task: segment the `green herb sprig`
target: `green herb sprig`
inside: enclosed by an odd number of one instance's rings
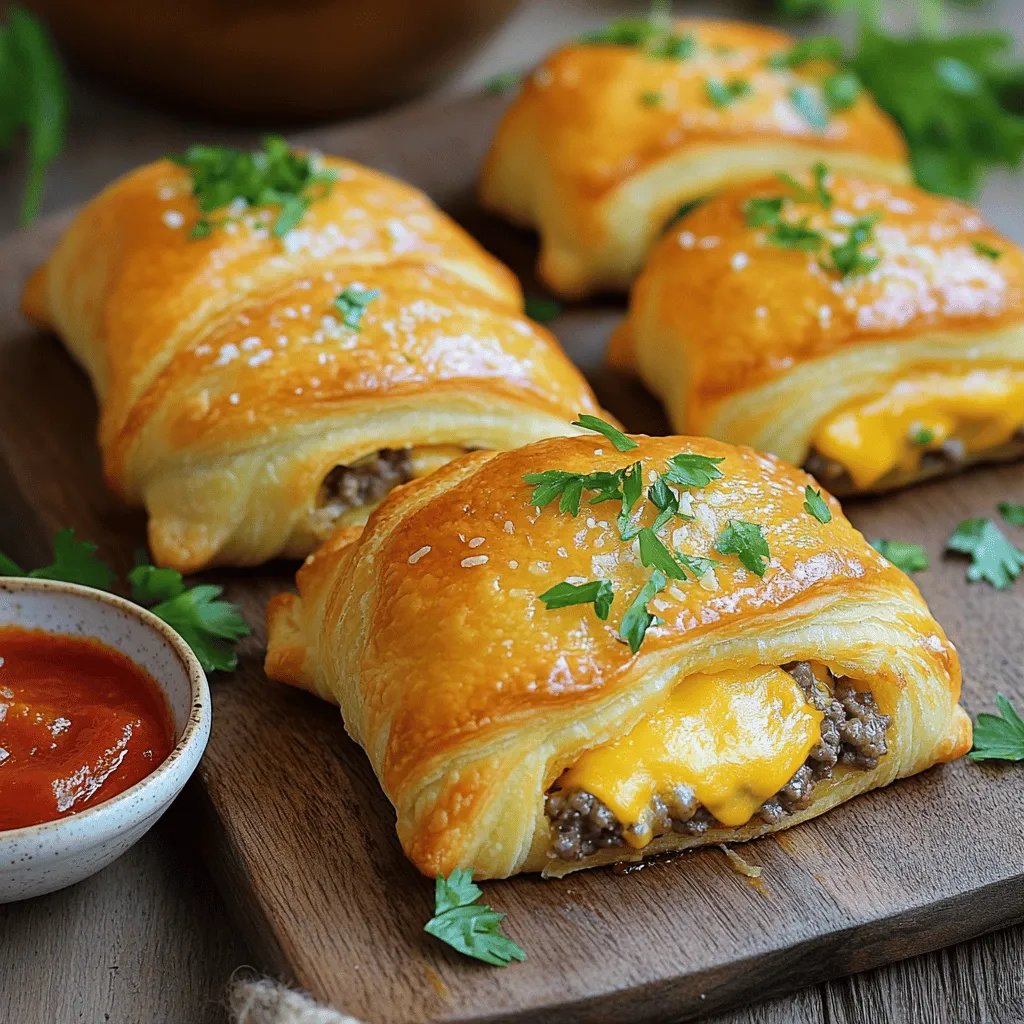
[[[169,157],[172,161],[186,169],[191,177],[192,194],[202,215],[190,229],[190,238],[199,239],[209,236],[213,229],[226,221],[211,219],[208,215],[240,201],[251,207],[279,206],[271,231],[278,239],[296,227],[312,203],[328,195],[337,177],[336,171],[322,169],[313,157],[292,149],[284,139],[272,135],[264,137],[262,149],[250,152],[228,147],[194,144],[184,154]]]
[[[28,172],[20,210],[20,222],[23,226],[32,222],[39,214],[47,169],[64,148],[68,111],[68,92],[65,74],[43,23],[18,4],[7,7],[7,24],[0,26],[0,151],[11,151],[21,131],[27,136]]]
[[[178,632],[192,649],[206,671],[231,671],[237,667],[237,654],[227,645],[251,633],[237,605],[217,599],[224,588],[212,585],[199,585],[187,589],[180,573],[175,570],[140,563],[128,576],[133,600],[146,607]],[[27,577],[58,580],[109,591],[117,577],[108,565],[96,556],[97,546],[90,542],[76,540],[72,529],[61,529],[54,537],[54,558],[50,565],[28,572],[7,556],[0,552],[0,576]]]
[[[482,890],[472,882],[472,869],[455,868],[447,879],[438,874],[435,885],[435,914],[424,927],[425,931],[465,955],[495,966],[506,967],[512,960],[525,961],[525,952],[501,932],[501,923],[505,915],[477,902],[482,895]]]
[[[821,493],[808,485],[805,489],[804,511],[824,525],[832,521],[832,513]]]
[[[974,761],[991,760],[1024,761],[1024,721],[1005,695],[998,693],[995,698],[999,715],[984,712],[977,714],[974,726],[973,749],[966,755]]]
[[[927,570],[930,564],[929,557],[926,550],[921,546],[917,544],[882,538],[877,538],[871,542],[871,546],[896,567],[908,575],[917,572]]]
[[[1024,567],[1024,552],[1012,544],[991,519],[977,518],[962,521],[947,542],[947,550],[971,556],[971,563],[967,569],[967,579],[971,582],[986,581],[998,590],[1006,589],[1019,577]]]
[[[743,566],[759,577],[763,577],[770,559],[769,547],[760,525],[733,519],[721,533],[714,546],[716,551],[723,554],[736,554]]]
[[[360,332],[363,317],[370,303],[380,297],[381,293],[379,289],[368,289],[360,285],[353,284],[345,288],[335,299],[333,305],[341,317],[342,323],[348,328],[356,332]]]

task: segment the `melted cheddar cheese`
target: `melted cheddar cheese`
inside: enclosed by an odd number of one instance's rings
[[[895,383],[885,394],[844,409],[821,423],[812,440],[817,452],[843,465],[857,488],[868,488],[894,470],[915,471],[925,451],[940,448],[950,438],[961,441],[967,454],[978,453],[1007,443],[1024,423],[1024,370],[1003,369],[979,369],[959,374],[928,372]]]
[[[559,789],[588,791],[602,801],[624,825],[624,839],[636,849],[645,846],[653,836],[650,820],[652,798],[683,786],[691,789],[696,799],[721,823],[734,828],[749,821],[763,802],[787,784],[819,739],[822,713],[809,704],[802,689],[788,673],[776,667],[758,667],[711,675],[694,675],[681,682],[662,706],[624,736],[585,753],[559,780]]]

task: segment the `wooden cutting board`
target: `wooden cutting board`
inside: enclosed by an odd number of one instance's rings
[[[362,752],[347,739],[337,711],[305,694],[268,682],[262,673],[263,608],[269,594],[289,586],[295,565],[278,563],[260,570],[211,574],[243,608],[257,635],[243,645],[240,671],[213,680],[215,716],[212,738],[201,768],[201,829],[212,867],[261,964],[350,1013],[379,1024],[421,1021],[558,1022],[683,1020],[948,944],[1024,918],[1024,775],[1019,767],[958,762],[859,798],[814,821],[745,846],[742,855],[764,869],[757,882],[736,875],[716,848],[623,874],[604,868],[549,882],[530,877],[486,885],[485,899],[508,914],[507,932],[527,950],[527,962],[496,970],[458,957],[420,930],[432,911],[432,885],[405,862],[395,837],[393,815]],[[86,380],[52,337],[33,332],[16,316],[17,297],[26,274],[46,255],[64,222],[48,222],[0,246],[0,549],[31,564],[42,564],[54,530],[71,524],[123,572],[144,538],[144,516],[119,505],[101,483],[94,440],[95,407]],[[868,534],[923,542],[935,565],[917,581],[964,658],[964,702],[972,713],[991,707],[997,690],[1024,701],[1024,581],[1005,593],[965,582],[963,560],[943,560],[944,539],[967,516],[992,516],[998,500],[1024,501],[1024,465],[973,472],[885,499],[851,505],[851,518]],[[492,97],[422,105],[303,141],[370,163],[423,187],[523,276],[528,293],[541,294],[528,270],[535,254],[531,238],[487,218],[472,206],[473,179],[502,103]],[[605,404],[633,429],[665,430],[658,408],[640,388],[601,372],[603,344],[623,306],[610,302],[569,309],[554,326],[568,351],[590,377]]]

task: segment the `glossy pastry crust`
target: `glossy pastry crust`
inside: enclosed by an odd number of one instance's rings
[[[920,375],[937,372],[955,377],[982,370],[1024,372],[1024,253],[966,205],[912,187],[829,174],[830,210],[817,201],[787,204],[783,218],[824,232],[825,242],[813,252],[781,247],[770,240],[770,226],[750,226],[746,212],[750,203],[793,193],[775,177],[729,189],[690,213],[660,241],[632,292],[628,316],[611,340],[608,357],[612,366],[633,371],[664,401],[674,429],[751,445],[800,466],[808,459],[815,430],[827,417]],[[831,268],[830,246],[845,243],[854,220],[878,216],[861,253],[878,266],[846,276]],[[926,467],[891,480],[893,486],[930,474]],[[800,181],[813,189],[809,174]],[[1015,454],[1012,443],[1001,454]]]
[[[825,159],[835,168],[897,182],[910,181],[905,145],[897,127],[864,92],[847,109],[829,113],[826,127],[814,127],[793,99],[795,90],[820,104],[822,82],[837,69],[820,59],[794,69],[772,67],[768,59],[789,52],[795,39],[767,27],[723,21],[681,20],[674,24],[677,36],[695,38],[695,50],[685,59],[651,57],[643,46],[571,43],[554,52],[529,78],[503,118],[484,169],[480,190],[484,205],[516,223],[539,230],[541,236],[540,275],[553,290],[568,297],[627,288],[643,264],[645,255],[682,204],[717,192],[720,188],[782,169],[795,172]],[[723,106],[709,98],[709,83],[745,83],[750,90]]]
[[[831,522],[822,524],[803,509],[808,476],[772,457],[705,439],[639,437],[640,449],[622,453],[598,436],[545,440],[512,452],[470,454],[390,495],[364,529],[342,531],[309,559],[298,575],[299,596],[280,595],[270,605],[267,674],[340,704],[347,731],[363,746],[397,814],[397,831],[407,855],[427,875],[471,865],[480,877],[504,877],[525,870],[555,874],[641,855],[631,850],[608,850],[572,863],[550,860],[551,834],[544,794],[583,752],[626,733],[690,675],[812,658],[870,686],[883,712],[892,716],[888,753],[872,771],[839,771],[816,790],[812,806],[772,827],[756,819],[740,829],[714,828],[697,837],[671,833],[653,841],[643,853],[753,837],[801,821],[859,793],[960,755],[970,746],[970,721],[959,706],[960,670],[957,655],[911,581],[871,548],[830,498]],[[583,505],[577,516],[533,508],[523,474],[556,469],[587,473],[643,463],[644,479],[679,451],[723,458],[721,479],[688,493],[692,520],[668,531],[676,549],[722,563],[699,582],[670,583],[649,606],[661,621],[650,628],[636,656],[618,635],[621,616],[651,574],[616,531],[617,502]],[[722,529],[736,518],[761,524],[772,559],[762,579],[710,548]],[[537,596],[561,581],[601,577],[611,581],[616,594],[606,623],[588,605],[548,610]]]
[[[56,330],[93,380],[101,405],[99,437],[107,481],[126,501],[148,507],[151,550],[157,562],[190,572],[213,564],[254,564],[280,554],[303,557],[318,542],[312,523],[321,483],[335,465],[348,465],[380,450],[415,446],[510,447],[561,431],[576,412],[596,408],[590,390],[549,333],[523,316],[520,288],[514,276],[414,188],[349,161],[325,157],[322,165],[338,175],[328,194],[312,203],[294,230],[277,239],[262,225],[272,219],[264,210],[244,211],[203,239],[188,238],[197,213],[187,170],[167,160],[148,165],[113,184],[83,209],[26,291],[23,307],[32,320]],[[343,289],[379,290],[354,331],[332,304]]]

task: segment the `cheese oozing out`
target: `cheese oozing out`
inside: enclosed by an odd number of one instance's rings
[[[955,438],[963,443],[966,454],[975,454],[1007,444],[1024,423],[1024,370],[1005,368],[981,368],[957,373],[933,371],[917,374],[894,383],[886,393],[842,409],[819,424],[812,441],[816,451],[844,466],[857,488],[868,488],[895,470],[916,471],[925,452],[940,449],[945,441]]]
[[[638,849],[654,838],[650,821],[652,798],[688,786],[698,801],[723,825],[737,827],[750,820],[764,801],[779,791],[795,774],[820,738],[821,712],[813,707],[794,678],[778,667],[762,666],[716,674],[693,675],[680,682],[659,709],[645,718],[628,734],[584,753],[558,780],[559,789],[587,791],[602,801],[622,823],[625,842]]]

